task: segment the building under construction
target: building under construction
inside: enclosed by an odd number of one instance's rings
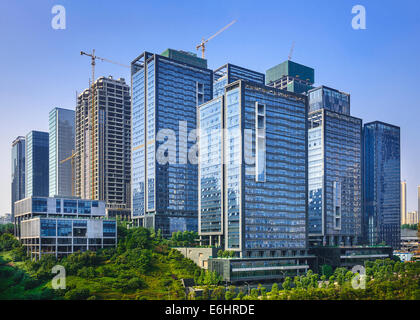
[[[111,77],[99,77],[89,89],[85,89],[77,98],[76,115],[75,122],[76,126],[75,161],[75,195],[84,199],[105,200],[108,217],[118,216],[130,218],[131,209],[130,201],[131,141],[130,89],[123,78],[116,80]],[[94,93],[92,97],[91,90]]]

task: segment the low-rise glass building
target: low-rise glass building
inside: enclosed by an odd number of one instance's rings
[[[65,198],[31,197],[20,200],[15,203],[15,222],[17,226],[17,236],[25,247],[32,258],[38,259],[45,254],[54,254],[57,258],[77,251],[96,250],[106,247],[116,246],[117,240],[116,220],[104,219],[105,215],[105,201],[87,200],[75,198]]]
[[[115,247],[117,242],[116,220],[113,220],[73,218],[47,218],[38,216],[21,222],[21,240],[31,258],[40,259],[43,255],[52,254],[59,258],[78,251],[96,251],[102,248]]]

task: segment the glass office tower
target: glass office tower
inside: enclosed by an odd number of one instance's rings
[[[207,68],[207,62],[191,53],[169,49],[161,55],[144,52],[132,62],[132,173],[132,217],[139,225],[161,231],[164,236],[170,236],[174,231],[197,230],[197,193],[198,179],[197,164],[190,161],[189,153],[195,144],[195,137],[192,131],[196,129],[197,106],[211,99],[213,88],[213,72]],[[169,150],[160,153],[167,145]]]
[[[364,227],[364,233],[368,244],[373,245],[384,243],[391,246],[395,249],[400,248],[400,209],[401,205],[400,186],[401,179],[400,158],[400,128],[396,126],[377,121],[364,124],[364,196],[365,204]]]
[[[73,160],[69,160],[63,163],[61,161],[71,157],[75,150],[75,112],[71,110],[59,108],[53,108],[49,114],[49,197],[60,196],[70,196],[74,195],[74,191],[73,174],[74,170],[73,166]]]
[[[25,137],[19,136],[13,141],[12,145],[11,162],[12,166],[11,171],[11,216],[12,221],[14,221],[14,203],[19,200],[23,199],[25,196]]]
[[[308,229],[311,243],[317,245],[353,245],[359,243],[362,233],[362,157],[361,153],[362,137],[362,120],[351,116],[330,111],[326,107],[308,114],[308,120],[308,176],[309,197],[308,212]]]
[[[283,250],[306,250],[306,227],[307,183],[306,164],[307,155],[306,110],[306,97],[254,83],[240,80],[226,86],[226,94],[199,106],[199,211],[200,221],[199,230],[204,242],[222,245],[225,249],[239,252],[241,257],[256,257],[281,256]]]
[[[25,197],[38,196],[48,196],[49,192],[49,136],[48,132],[32,131],[26,135],[25,168],[25,172],[26,180],[25,185],[26,189],[25,193]]]
[[[198,115],[199,131],[199,231],[202,245],[212,245],[237,253],[233,259],[209,258],[209,270],[216,271],[227,281],[247,281],[263,279],[280,279],[286,276],[292,276],[308,270],[307,236],[307,120],[306,97],[253,82],[239,80],[226,85],[224,94],[200,106]]]

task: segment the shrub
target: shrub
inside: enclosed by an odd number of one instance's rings
[[[11,250],[20,246],[20,244],[19,242],[12,234],[8,233],[3,233],[0,237],[0,251],[7,251]]]
[[[37,279],[29,278],[25,281],[24,285],[24,289],[27,290],[33,289],[39,286],[40,285],[40,281]]]
[[[90,295],[90,290],[86,288],[82,288],[84,289],[74,289],[67,292],[64,297],[67,299],[72,300],[86,300]]]

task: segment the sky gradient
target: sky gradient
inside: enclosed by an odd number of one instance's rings
[[[364,119],[364,123],[377,120],[401,126],[401,179],[407,181],[408,210],[417,210],[417,187],[420,183],[419,161],[420,157],[419,126],[420,113],[418,93],[418,79],[420,71],[420,2],[416,0],[391,1],[361,0],[232,1],[160,1],[156,3],[141,1],[121,1],[77,0],[43,1],[21,0],[0,2],[0,37],[2,41],[0,60],[2,75],[0,79],[1,112],[0,125],[0,149],[3,155],[0,161],[0,215],[10,211],[11,143],[18,135],[25,135],[31,130],[48,131],[48,112],[55,107],[75,109],[76,92],[80,92],[88,86],[91,71],[89,58],[80,56],[80,51],[90,51],[93,47],[98,55],[127,65],[144,50],[160,53],[167,48],[179,49],[195,52],[195,47],[203,37],[207,38],[234,19],[239,19],[230,29],[208,42],[206,56],[210,68],[214,69],[228,62],[262,72],[287,59],[291,45],[296,42],[292,60],[315,68],[315,85],[326,85],[351,94],[351,115]],[[96,75],[123,77],[129,82],[129,70],[104,62],[97,62]],[[352,30],[352,7],[358,4],[364,5],[367,13],[367,30]],[[66,8],[66,30],[55,30],[51,27],[52,7],[58,3]]]

